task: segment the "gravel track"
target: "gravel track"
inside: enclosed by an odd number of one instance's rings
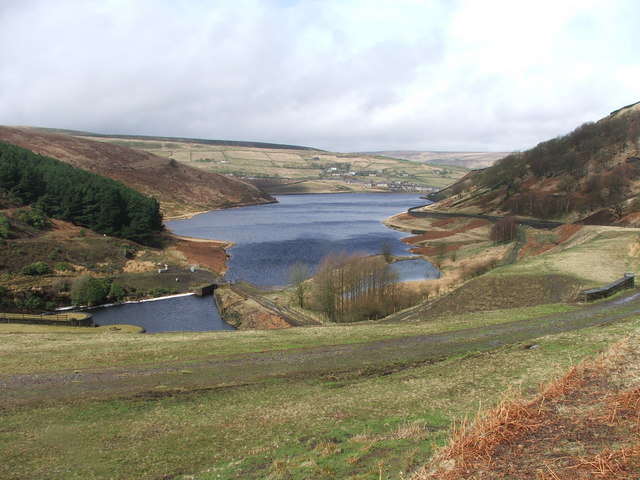
[[[348,379],[366,376],[387,374],[417,365],[438,361],[450,355],[493,349],[504,345],[530,341],[538,337],[621,321],[640,314],[640,292],[634,290],[612,301],[589,306],[577,311],[493,325],[440,333],[389,339],[363,343],[282,350],[204,358],[198,361],[181,362],[177,361],[77,372],[40,373],[27,375],[0,375],[0,409],[20,405],[78,401],[85,399],[98,399],[163,396],[199,392],[255,384],[274,378],[321,378]]]

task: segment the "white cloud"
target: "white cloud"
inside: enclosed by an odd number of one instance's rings
[[[326,0],[171,1],[167,0],[29,0],[18,2],[0,1],[0,42],[4,47],[0,73],[0,123],[38,125],[113,133],[169,135],[292,143],[337,150],[412,149],[501,150],[522,149],[638,100],[637,73],[640,67],[636,51],[640,35],[634,24],[640,16],[640,3],[633,1],[576,0],[515,2],[504,0]]]

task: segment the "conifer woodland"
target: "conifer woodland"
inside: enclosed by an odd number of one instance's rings
[[[23,148],[0,142],[0,189],[6,192],[18,203],[31,206],[49,216],[68,221],[96,232],[128,239],[145,244],[152,243],[155,234],[163,230],[162,215],[156,198],[146,196],[126,186],[120,182],[77,168],[57,160],[37,154]]]

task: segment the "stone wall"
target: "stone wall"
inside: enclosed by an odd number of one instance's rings
[[[580,300],[586,302],[606,298],[622,290],[627,289],[634,288],[635,282],[635,277],[633,273],[627,273],[625,276],[603,287],[593,289],[585,290],[580,293]]]

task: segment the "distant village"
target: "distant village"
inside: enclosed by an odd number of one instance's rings
[[[399,172],[392,175],[382,170],[352,170],[343,168],[340,166],[323,167],[320,174],[320,179],[341,181],[347,184],[358,185],[373,189],[393,192],[422,193],[437,191],[439,188],[413,182],[409,180],[409,173]],[[256,184],[263,183],[285,183],[293,179],[288,179],[275,177],[243,175],[244,174],[230,173],[223,173],[229,177],[242,179]],[[206,159],[210,162],[228,165],[232,163],[228,159],[216,161]],[[442,171],[434,170],[435,174],[445,175],[449,172],[444,169]],[[407,180],[399,179],[389,179],[389,176],[396,177],[403,177]]]

